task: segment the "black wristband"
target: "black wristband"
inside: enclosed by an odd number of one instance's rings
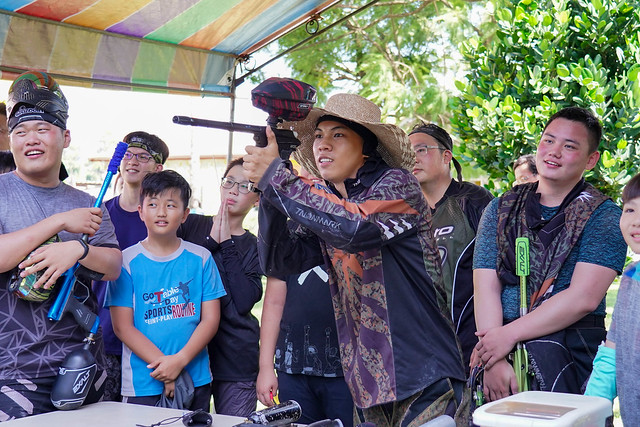
[[[83,260],[87,256],[89,251],[89,247],[87,243],[83,240],[78,240],[79,243],[83,246],[84,252],[80,258],[79,257],[78,261]]]

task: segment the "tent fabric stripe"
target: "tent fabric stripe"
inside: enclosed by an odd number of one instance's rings
[[[257,49],[263,46],[273,39],[271,35],[277,32],[283,27],[282,22],[290,23],[313,12],[309,12],[309,2],[301,0],[277,0],[278,5],[285,3],[289,6],[285,8],[277,7],[271,7],[263,12],[260,16],[253,21],[247,23],[241,27],[236,28],[233,34],[233,37],[229,37],[215,47],[215,51],[225,52],[232,48],[231,43],[235,44],[235,50],[241,52],[241,54],[249,54],[252,48]],[[327,2],[319,1],[314,2],[317,6],[316,10],[320,10],[320,6]]]
[[[32,0],[6,0],[8,1],[3,1],[3,7],[7,10],[16,11],[16,10],[29,4],[35,2]]]
[[[187,9],[199,1],[197,0],[185,0],[178,2],[174,0],[160,0],[149,4],[121,22],[113,25],[106,31],[138,37],[144,37],[152,33],[169,22],[173,20]],[[162,38],[150,37],[156,40],[162,40]]]
[[[125,83],[128,82],[133,71],[138,53],[140,43],[134,40],[126,39],[119,40],[114,37],[102,37],[100,43],[96,57],[94,72],[94,77],[101,80],[111,80]]]
[[[79,28],[43,22],[21,17],[0,14],[0,35],[4,40],[1,56],[3,67],[21,69],[28,63],[30,69],[44,70],[54,74],[116,83],[150,85],[166,91],[185,89],[196,91],[203,90],[224,93],[229,92],[229,86],[217,84],[227,71],[233,67],[235,57],[218,55],[205,51],[195,51],[175,45],[160,44],[140,39],[126,38]],[[11,78],[12,73],[3,74],[3,78]]]
[[[238,3],[241,0],[234,0],[222,2],[218,0],[201,0],[171,21],[152,33],[150,33],[148,37],[153,39],[176,43],[197,48],[210,49],[206,44],[198,45],[183,43],[183,41],[191,36],[196,32],[218,18],[227,10],[230,4]]]
[[[336,0],[63,0],[0,0],[0,9],[18,13],[114,33],[238,55],[250,53],[246,51],[286,25],[331,6]]]
[[[63,20],[65,23],[94,28],[94,29],[105,30],[116,23],[120,22],[148,4],[154,0],[128,0],[126,3],[118,0],[102,0],[95,3],[82,11]],[[58,3],[54,0],[48,0],[52,3]]]
[[[11,78],[17,71],[26,69],[46,71],[80,85],[102,86],[112,84],[121,89],[128,86],[152,90],[177,91],[222,95],[230,93],[230,82],[225,75],[234,68],[236,60],[252,53],[310,16],[330,7],[339,0],[24,0],[0,0],[0,69],[2,78]]]
[[[261,15],[266,12],[269,8],[279,2],[276,0],[248,0],[237,4],[217,19],[187,39],[182,43],[191,46],[205,45],[210,49],[221,51],[226,51],[217,47],[227,38],[232,38],[236,45],[241,38],[248,27],[253,27],[252,32],[263,31],[262,24],[258,22],[265,18]],[[245,48],[239,48],[243,51]]]
[[[89,33],[83,34],[70,28],[63,27],[58,29],[56,39],[50,57],[49,67],[65,74],[69,74],[81,77],[88,78],[92,77],[95,55],[97,51],[100,40],[100,35],[96,33]]]
[[[37,1],[25,2],[23,7],[16,9],[16,11],[25,14],[57,21],[61,21],[70,16],[72,16],[92,5],[97,0],[69,0],[54,2],[50,0],[35,0]]]

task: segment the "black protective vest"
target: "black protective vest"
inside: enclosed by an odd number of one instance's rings
[[[502,285],[514,285],[520,282],[515,273],[515,241],[517,237],[529,237],[530,274],[527,278],[527,295],[529,310],[533,309],[551,295],[554,281],[564,262],[581,235],[588,220],[592,214],[608,197],[582,179],[565,198],[554,216],[546,221],[542,219],[540,200],[540,194],[536,192],[538,183],[534,183],[519,185],[508,191],[500,198],[498,209],[497,244],[499,252],[497,270]]]

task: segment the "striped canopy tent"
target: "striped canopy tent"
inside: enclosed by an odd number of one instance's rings
[[[301,25],[335,4],[336,0],[0,0],[0,78],[11,79],[26,69],[48,71],[62,83],[90,87],[109,87],[128,90],[136,89],[200,95],[233,96],[234,70],[239,61],[297,26]]]

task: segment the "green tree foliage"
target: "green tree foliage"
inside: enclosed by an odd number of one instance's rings
[[[338,89],[356,92],[382,106],[384,118],[395,118],[397,124],[405,128],[419,120],[443,122],[447,120],[448,101],[456,71],[462,60],[457,47],[461,41],[480,31],[480,24],[473,25],[468,15],[481,15],[474,10],[473,2],[458,0],[444,2],[431,0],[425,1],[389,0],[379,2],[323,33],[285,57],[292,70],[292,77],[308,82],[318,88],[320,106],[332,91]],[[370,0],[358,0],[342,3],[324,13],[319,25],[321,29],[365,5]],[[302,28],[278,41],[281,50],[295,45],[309,36]]]
[[[460,150],[468,160],[473,160],[493,178],[491,183],[497,191],[505,182],[506,170],[512,179],[511,163],[518,155],[534,152],[543,127],[549,116],[566,106],[575,105],[591,109],[602,121],[605,132],[601,146],[601,162],[587,176],[590,181],[612,196],[619,194],[621,187],[638,169],[640,122],[640,18],[637,1],[595,0],[523,0],[519,2],[496,0],[495,13],[498,29],[492,37],[481,39],[475,36],[464,43],[461,50],[470,67],[466,80],[455,82],[462,95],[453,101],[452,123],[461,141]]]

